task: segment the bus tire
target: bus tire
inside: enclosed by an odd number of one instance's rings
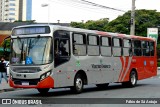
[[[96,84],[97,87],[101,89],[106,88],[108,87],[109,83],[105,83],[103,84]]]
[[[131,87],[135,87],[137,84],[137,77],[138,79],[136,71],[131,71],[129,79],[129,81],[127,82],[122,83],[123,86]]]
[[[48,93],[49,89],[50,88],[39,88],[36,90],[38,90],[40,94],[44,95]]]
[[[82,76],[79,74],[78,73],[75,77],[74,82],[74,86],[72,87],[71,88],[72,91],[77,94],[81,93],[83,90],[84,82]]]

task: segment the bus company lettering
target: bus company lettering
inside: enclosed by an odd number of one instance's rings
[[[111,68],[111,65],[105,65],[101,64],[101,65],[96,64],[98,65],[94,64],[90,65],[93,66],[91,67],[96,69],[97,68]]]

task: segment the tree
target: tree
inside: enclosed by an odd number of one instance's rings
[[[71,24],[69,24],[73,27],[78,28],[85,28],[85,24],[81,22],[71,22]]]
[[[158,12],[155,10],[147,10],[144,9],[140,10],[136,10],[135,13],[135,35],[146,36],[147,34],[147,28],[154,27],[156,27],[160,25],[160,12]],[[125,15],[120,16],[114,20],[110,22],[105,27],[105,31],[114,32],[122,33],[126,34],[130,34],[130,17],[131,11],[129,11],[124,14]]]
[[[121,16],[118,16],[114,21],[113,19],[110,23],[108,20],[108,18],[104,18],[96,21],[90,20],[85,23],[72,22],[71,25],[73,27],[83,28],[93,30],[105,31],[110,32],[122,33],[126,34],[130,34],[131,15],[131,11],[129,11],[127,12]],[[155,10],[148,10],[143,9],[139,10],[135,10],[135,35],[144,36],[148,35],[147,34],[147,28],[151,27],[155,27],[160,26],[160,12],[158,12]]]
[[[91,30],[95,30],[104,31],[104,28],[106,27],[103,27],[107,25],[109,21],[108,22],[108,18],[104,18],[96,21],[90,20],[85,23],[79,22],[71,22],[71,26],[74,27],[79,28],[83,28]]]
[[[9,38],[5,40],[0,44],[0,48],[1,46],[4,50],[0,52],[0,56],[5,56],[8,60],[9,56],[10,52],[9,53],[10,49],[10,38]]]
[[[86,29],[95,30],[103,31],[106,29],[104,29],[107,24],[108,24],[109,20],[108,18],[104,18],[96,21],[90,20],[85,23],[85,27]]]

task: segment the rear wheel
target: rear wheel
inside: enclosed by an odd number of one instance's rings
[[[128,82],[125,82],[121,84],[128,87],[135,87],[137,84],[137,77],[138,79],[136,71],[131,71],[130,76],[130,78]]]
[[[71,91],[72,90],[76,93],[81,93],[83,90],[84,83],[82,78],[80,74],[77,74],[74,81],[74,85],[75,86],[71,87]]]
[[[39,88],[37,89],[40,93],[40,94],[44,95],[48,93],[49,89],[50,88]]]

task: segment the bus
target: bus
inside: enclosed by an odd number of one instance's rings
[[[9,83],[11,87],[18,88],[34,88],[38,90],[42,95],[48,92],[50,88],[62,88],[67,87],[76,93],[80,93],[83,91],[84,85],[94,84],[98,87],[102,88],[106,87],[111,83],[121,83],[126,86],[131,87],[136,86],[138,80],[149,78],[157,75],[157,64],[156,47],[156,43],[154,39],[145,37],[122,34],[117,33],[105,32],[93,30],[89,30],[77,28],[67,27],[55,25],[41,24],[35,24],[31,25],[18,26],[12,29],[11,40],[10,68],[10,76]]]

